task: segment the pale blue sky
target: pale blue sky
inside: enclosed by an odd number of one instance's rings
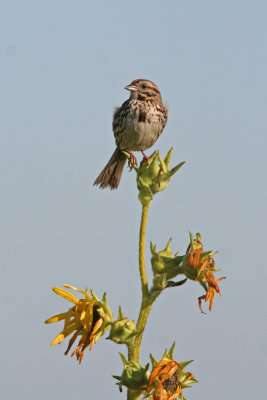
[[[172,236],[172,251],[185,251],[188,241],[188,231],[200,231],[206,248],[217,250],[216,264],[228,278],[220,284],[223,296],[215,299],[213,312],[203,315],[198,310],[197,297],[203,293],[200,286],[190,282],[182,287],[166,291],[154,305],[144,337],[141,358],[143,364],[147,363],[150,351],[157,358],[176,340],[176,360],[195,359],[190,369],[201,382],[184,392],[188,400],[233,400],[264,399],[266,395],[267,342],[266,287],[266,209],[267,199],[266,114],[267,28],[266,22],[267,2],[242,0],[88,1],[18,1],[8,0],[0,4],[0,119],[1,251],[0,260],[2,290],[1,339],[1,398],[27,400],[94,398],[125,399],[125,394],[120,394],[111,375],[119,375],[123,367],[117,351],[127,354],[124,348],[102,338],[79,366],[73,358],[63,356],[67,342],[53,348],[48,346],[62,326],[42,324],[45,319],[69,306],[51,291],[51,287],[67,283],[83,288],[88,285],[100,296],[107,290],[109,304],[116,317],[119,304],[128,318],[136,320],[140,302],[140,286],[137,265],[138,235],[140,212],[135,185],[135,174],[125,171],[118,191],[102,191],[91,185],[115,148],[111,126],[113,109],[130,95],[123,88],[134,79],[143,77],[153,80],[160,88],[163,98],[169,105],[169,120],[164,132],[152,150],[159,149],[162,155],[173,145],[173,164],[185,160],[186,164],[171,182],[167,190],[155,198],[149,215],[147,243],[152,240],[160,250]],[[147,267],[150,256],[147,245]]]

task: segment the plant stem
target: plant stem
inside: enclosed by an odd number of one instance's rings
[[[139,269],[142,287],[142,299],[143,297],[148,295],[148,286],[146,273],[145,264],[145,240],[146,232],[147,220],[150,203],[147,204],[142,206],[142,212],[140,228],[139,243]]]
[[[140,396],[140,394],[138,394],[135,392],[129,389],[127,391],[127,400],[138,400]]]
[[[145,266],[145,243],[147,220],[150,203],[147,204],[142,206],[142,212],[140,228],[139,243],[139,269],[142,288],[142,299],[140,311],[138,319],[136,326],[136,329],[140,331],[140,334],[135,339],[132,357],[133,361],[139,362],[139,357],[140,349],[143,333],[147,320],[152,305],[150,302],[148,291],[148,285]]]
[[[148,289],[148,285],[145,266],[145,241],[147,221],[148,214],[150,203],[142,206],[142,212],[140,228],[139,243],[139,268],[142,290],[142,300],[138,320],[136,325],[136,329],[141,332],[136,338],[133,345],[128,347],[128,361],[134,361],[139,362],[139,356],[141,344],[143,333],[151,308],[154,299],[152,300],[149,295]],[[140,395],[128,389],[127,396],[127,400],[138,400]]]

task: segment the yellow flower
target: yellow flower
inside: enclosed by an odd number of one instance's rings
[[[51,346],[59,343],[68,336],[73,333],[68,345],[65,355],[67,355],[78,336],[81,336],[77,346],[70,356],[75,355],[80,364],[84,355],[84,351],[88,346],[90,351],[98,339],[104,334],[112,319],[112,313],[107,305],[105,296],[104,294],[102,303],[91,290],[92,297],[91,298],[87,290],[85,291],[78,289],[70,285],[63,284],[63,287],[77,291],[83,294],[86,298],[79,299],[64,289],[54,287],[53,291],[58,295],[75,304],[74,306],[68,310],[68,311],[54,316],[45,321],[45,323],[52,323],[64,320],[64,327],[51,344]]]

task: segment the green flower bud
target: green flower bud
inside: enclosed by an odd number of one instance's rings
[[[123,371],[121,376],[117,376],[113,375],[113,377],[119,381],[117,385],[126,387],[139,393],[140,393],[146,388],[148,381],[150,375],[148,370],[149,362],[145,367],[136,362],[132,361],[128,361],[122,354],[120,354],[124,367]]]
[[[171,148],[164,159],[164,161],[160,156],[158,151],[154,152],[148,159],[149,161],[148,163],[144,163],[138,168],[137,166],[133,166],[137,174],[137,185],[139,192],[139,199],[143,206],[144,205],[149,204],[153,198],[154,194],[161,191],[165,190],[172,176],[180,169],[184,162],[182,162],[175,167],[170,170],[169,166],[173,149]],[[127,158],[130,158],[129,154],[126,152],[124,152]]]
[[[165,264],[161,256],[156,251],[156,245],[153,245],[151,241],[150,245],[151,253],[152,254],[151,261],[152,269],[154,274],[160,273],[164,272],[165,268]]]
[[[115,342],[115,343],[122,344],[127,344],[131,342],[132,342],[132,338],[137,335],[138,332],[135,327],[134,321],[132,321],[126,318],[123,314],[120,306],[119,311],[119,315],[117,320],[111,323],[111,327],[109,336],[106,338]]]
[[[165,272],[164,274],[162,274],[154,276],[153,281],[153,289],[156,290],[162,290],[166,288],[168,284],[167,275]]]
[[[164,249],[158,252],[156,250],[156,245],[150,244],[150,248],[152,256],[151,260],[152,268],[154,274],[159,273],[168,273],[168,278],[173,277],[177,275],[173,275],[173,272],[176,272],[177,267],[179,266],[183,259],[183,257],[179,256],[178,257],[178,252],[173,255],[170,249],[170,247],[172,239],[169,239],[168,243]]]
[[[177,286],[183,283],[176,283],[168,280],[175,277],[179,274],[183,273],[181,270],[181,263],[184,257],[178,256],[178,251],[174,256],[170,249],[171,242],[171,238],[164,249],[158,252],[156,250],[156,245],[150,244],[150,248],[152,256],[151,261],[152,269],[154,274],[153,285],[153,290],[164,290],[166,287]]]

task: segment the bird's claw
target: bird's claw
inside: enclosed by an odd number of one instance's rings
[[[144,163],[148,163],[146,164],[149,165],[149,159],[143,151],[142,150],[143,158],[143,159],[140,163],[140,169],[142,167]]]
[[[134,165],[137,165],[137,159],[133,153],[131,151],[127,150],[127,152],[130,156],[129,160],[128,161],[128,167],[130,168],[130,172],[133,169]]]

